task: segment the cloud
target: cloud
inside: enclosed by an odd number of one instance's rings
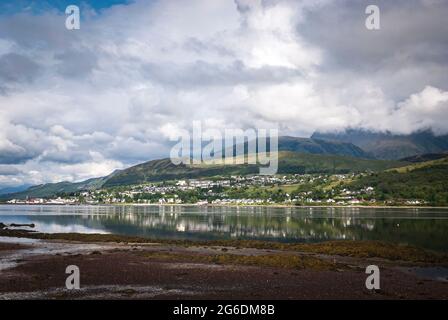
[[[55,54],[54,58],[60,62],[57,66],[57,70],[62,77],[73,78],[77,79],[86,77],[86,76],[90,75],[97,66],[97,58],[95,54],[91,52],[90,53],[88,49],[83,51],[73,50],[68,50],[64,52]]]
[[[20,170],[15,167],[11,166],[0,165],[0,176],[7,176],[11,175],[14,176],[19,174],[22,173]]]
[[[404,101],[398,104],[398,108],[393,116],[394,119],[398,119],[407,126],[406,131],[411,133],[416,128],[430,128],[437,134],[445,134],[448,121],[448,91],[444,91],[427,85],[421,92],[412,95]]]
[[[0,70],[0,79],[6,82],[10,82],[31,81],[37,74],[39,70],[39,66],[34,62],[28,58],[24,56],[17,54],[13,53],[9,53],[0,57],[0,64],[3,66]]]
[[[281,134],[310,135],[316,130],[335,130],[351,126],[405,133],[429,127],[439,134],[447,133],[448,50],[446,17],[448,13],[447,2],[422,0],[378,1],[381,12],[381,31],[370,32],[364,26],[366,1],[303,0],[209,1],[192,0],[187,7],[180,1],[137,0],[100,9],[82,7],[81,30],[71,31],[65,29],[65,12],[51,8],[51,3],[37,11],[8,11],[0,17],[0,163],[16,174],[0,175],[0,185],[52,182],[63,180],[75,181],[109,173],[116,169],[152,159],[167,156],[172,143],[169,138],[182,130],[190,130],[194,120],[202,120],[203,128],[279,128]]]
[[[37,76],[40,69],[39,65],[30,59],[25,56],[14,53],[6,53],[0,57],[0,90],[5,93],[18,87],[23,83],[32,82]]]
[[[448,5],[442,1],[401,0],[395,1],[379,0],[374,3],[380,8],[381,16],[381,30],[369,31],[364,27],[365,17],[364,11],[369,1],[330,1],[326,6],[318,10],[312,10],[308,11],[307,19],[298,25],[297,29],[306,40],[320,48],[324,56],[323,63],[319,65],[319,70],[332,78],[336,75],[343,74],[350,83],[355,79],[364,79],[382,88],[383,92],[396,101],[403,99],[429,85],[447,90],[448,72],[448,42],[446,36],[448,32],[448,27],[444,19],[448,14]]]

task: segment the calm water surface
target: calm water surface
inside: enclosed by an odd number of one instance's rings
[[[153,238],[203,240],[220,239],[251,239],[293,242],[313,242],[340,239],[367,240],[382,240],[395,243],[410,244],[441,251],[448,251],[448,209],[366,208],[277,208],[255,207],[209,207],[187,206],[44,206],[0,205],[0,223],[34,223],[38,231],[50,233],[60,232],[105,233],[140,236]]]

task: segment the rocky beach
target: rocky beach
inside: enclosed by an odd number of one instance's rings
[[[0,299],[448,299],[448,259],[446,255],[408,246],[402,246],[372,241],[333,241],[310,244],[233,240],[207,241],[158,240],[107,234],[47,234],[34,231],[28,227],[12,227],[3,225],[0,231]],[[367,290],[365,285],[367,265],[378,265],[381,271],[381,288],[377,290]],[[65,286],[67,275],[65,271],[68,265],[77,265],[80,271],[81,289],[68,291]]]

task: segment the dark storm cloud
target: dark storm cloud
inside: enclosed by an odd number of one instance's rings
[[[56,14],[47,13],[40,15],[33,16],[29,14],[22,13],[9,16],[2,16],[0,20],[0,39],[6,39],[12,41],[22,48],[28,49],[42,50],[46,49],[48,50],[67,49],[70,45],[79,41],[80,33],[71,32],[64,27],[66,16],[60,13]]]
[[[183,47],[185,50],[194,52],[197,54],[203,54],[208,52],[212,52],[217,54],[221,56],[226,56],[235,58],[235,55],[233,51],[229,48],[228,48],[214,44],[207,43],[198,39],[194,37],[191,37],[184,42]]]
[[[446,35],[448,31],[446,20],[448,13],[448,6],[444,3],[429,5],[425,5],[425,1],[410,0],[402,1],[388,1],[382,0],[374,1],[381,11],[381,29],[373,31],[365,29],[365,20],[367,16],[364,12],[367,5],[371,4],[371,1],[351,1],[343,0],[334,2],[327,7],[316,10],[310,10],[305,21],[296,28],[310,43],[314,43],[327,51],[328,57],[336,66],[354,68],[363,67],[373,69],[389,63],[391,59],[401,63],[394,66],[398,68],[405,64],[417,62],[435,62],[439,60],[443,63],[447,62],[448,39]]]
[[[46,152],[41,156],[39,160],[42,161],[53,162],[65,164],[73,164],[80,163],[88,161],[92,159],[88,152],[85,151],[68,150],[64,151],[52,151]]]
[[[318,10],[309,10],[306,20],[297,26],[297,30],[307,41],[318,46],[324,51],[325,61],[320,67],[322,71],[332,73],[341,71],[365,75],[378,76],[383,80],[385,91],[403,91],[401,95],[406,95],[427,85],[435,86],[444,89],[448,89],[448,71],[447,67],[448,57],[448,25],[445,20],[448,15],[448,8],[446,1],[404,0],[393,1],[379,0],[374,2],[380,9],[381,30],[369,31],[365,26],[365,9],[372,1],[333,1],[330,5]],[[403,74],[408,71],[410,75],[406,78],[401,77],[398,81],[402,82],[403,89],[398,87],[396,83],[386,83],[393,74],[399,72]]]
[[[200,61],[187,65],[184,64],[180,65],[174,64],[161,66],[156,64],[146,64],[142,69],[144,76],[148,78],[164,85],[180,87],[221,86],[233,86],[239,84],[270,84],[286,82],[290,81],[295,78],[303,76],[301,72],[295,69],[283,67],[264,66],[259,68],[249,68],[241,61],[238,60],[229,66],[218,65]]]
[[[12,175],[11,176],[17,175],[22,173],[23,172],[15,167],[7,165],[0,165],[0,175],[8,176]]]
[[[11,82],[15,83],[16,82],[29,82],[33,80],[38,74],[40,70],[39,65],[27,57],[25,56],[14,53],[8,53],[0,57],[0,83],[6,84]]]
[[[98,63],[96,55],[87,49],[83,51],[73,50],[68,50],[61,53],[55,54],[54,58],[60,62],[57,66],[57,71],[60,75],[64,77],[81,78],[87,76],[91,73],[93,69],[97,67]]]
[[[25,163],[25,162],[34,158],[38,156],[38,153],[35,152],[35,150],[27,150],[27,149],[20,146],[15,145],[11,145],[6,147],[0,148],[0,164],[16,164]]]

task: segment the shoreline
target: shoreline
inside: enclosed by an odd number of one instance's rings
[[[71,206],[87,207],[104,206],[155,206],[178,207],[186,206],[193,207],[223,207],[236,208],[240,207],[255,208],[259,207],[262,208],[303,208],[307,209],[312,208],[343,208],[354,209],[358,208],[363,209],[371,208],[372,209],[391,209],[395,208],[412,209],[448,209],[448,206],[427,206],[391,205],[387,206],[375,205],[303,205],[305,206],[275,204],[271,205],[247,205],[243,204],[239,205],[235,204],[228,205],[224,204],[190,204],[186,203],[182,204],[169,204],[165,203],[163,204],[149,203],[145,204],[141,203],[126,203],[106,204],[108,203],[100,204],[28,204],[20,203],[16,204],[0,203],[0,206]]]
[[[20,230],[8,230],[2,229],[0,236],[0,299],[242,299],[291,299],[295,300],[310,299],[448,299],[448,256],[434,253],[408,246],[401,246],[371,241],[333,241],[317,244],[287,244],[256,241],[167,241],[114,235],[84,234],[45,234]],[[370,291],[365,288],[365,265],[376,264],[381,268],[381,290]],[[81,271],[81,289],[75,293],[65,289],[66,265],[77,265]],[[444,280],[429,272],[435,268],[446,271]],[[17,237],[33,238],[33,241],[19,241]]]
[[[247,239],[227,239],[205,240],[170,239],[125,235],[114,233],[71,233],[67,232],[63,233],[44,233],[37,230],[23,229],[10,229],[6,226],[0,229],[0,237],[42,240],[70,241],[90,243],[94,242],[103,243],[123,243],[152,244],[157,243],[162,244],[186,246],[230,246],[244,248],[269,249],[286,251],[291,250],[304,250],[311,253],[332,254],[338,254],[363,257],[368,256],[389,259],[407,261],[430,262],[444,262],[448,267],[448,253],[444,251],[436,251],[415,246],[398,244],[376,240],[329,240],[317,242],[284,242],[263,240]]]

